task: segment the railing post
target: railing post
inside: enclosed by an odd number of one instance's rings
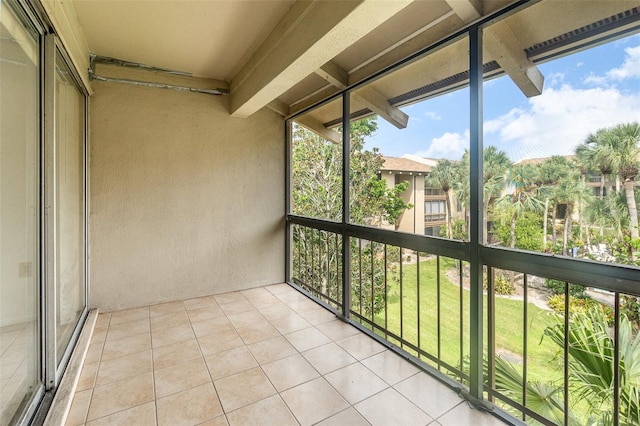
[[[292,239],[291,225],[288,220],[288,217],[291,213],[291,180],[292,176],[291,172],[292,144],[292,121],[285,121],[285,204],[285,282],[289,283],[292,282],[292,267],[293,263],[292,256]]]
[[[344,319],[348,319],[350,315],[351,297],[351,262],[350,239],[346,228],[350,218],[350,180],[349,176],[350,170],[350,92],[345,92],[342,96],[342,148],[343,152],[342,183],[342,252],[342,278],[343,282],[342,315]]]
[[[469,32],[470,70],[470,232],[470,379],[470,395],[480,401],[483,396],[483,290],[482,285],[483,267],[480,252],[483,241],[482,225],[484,220],[483,215],[483,146],[482,107],[483,102],[482,91],[483,70],[482,65],[482,30],[478,27],[472,27]]]

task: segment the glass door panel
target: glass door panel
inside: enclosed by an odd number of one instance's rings
[[[18,17],[5,2],[0,2],[0,21],[0,425],[15,423],[22,416],[41,383],[40,364],[41,357],[39,305],[39,129],[39,47],[38,38]]]
[[[85,141],[85,98],[76,85],[69,69],[59,53],[56,58],[55,91],[55,206],[56,294],[56,328],[57,362],[60,363],[85,306]]]

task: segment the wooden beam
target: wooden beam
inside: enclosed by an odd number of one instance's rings
[[[320,69],[316,70],[316,74],[324,79],[335,87],[341,90],[346,88],[348,85],[348,78],[349,80],[348,72],[344,70],[333,62],[330,61],[321,67]]]
[[[336,144],[341,144],[341,134],[334,130],[326,127],[323,123],[318,120],[314,117],[308,114],[296,119],[295,122],[316,133],[322,137]]]
[[[359,0],[331,1],[313,0],[309,1],[297,0],[277,26],[237,74],[232,78],[230,86],[231,94],[230,108],[232,116],[247,117],[263,107],[325,64],[365,35],[411,3],[411,0],[399,0],[384,2]]]
[[[518,40],[516,35],[504,21],[498,21],[483,31],[486,49],[494,58],[505,72],[527,97],[541,95],[545,78],[532,61],[528,59]],[[480,4],[474,0],[446,0],[448,4],[463,22],[469,23],[481,17]]]
[[[389,104],[388,100],[371,86],[367,86],[352,93],[352,96],[357,100],[365,105],[374,112],[389,122],[396,127],[400,129],[406,128],[409,116],[400,110],[400,109]]]

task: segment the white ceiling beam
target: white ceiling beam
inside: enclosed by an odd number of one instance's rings
[[[378,1],[348,0],[336,2],[316,0],[306,1],[298,0],[242,68],[231,80],[230,88],[231,92],[230,109],[232,116],[247,117],[263,107],[309,75],[313,73],[369,32],[411,3],[411,0]]]
[[[353,97],[361,103],[396,127],[401,129],[406,128],[409,116],[403,112],[398,108],[391,105],[385,97],[369,85],[369,86],[360,89],[353,93]],[[347,87],[349,77],[347,72],[333,62],[329,62],[315,72],[321,77],[339,89],[343,89]]]
[[[284,117],[286,117],[289,113],[289,109],[290,109],[289,105],[282,101],[278,99],[275,99],[268,104],[265,106],[274,112]]]
[[[518,40],[517,36],[504,21],[499,21],[487,28],[484,32],[485,45],[487,49],[505,72],[527,97],[541,95],[545,78],[532,61],[528,59]],[[469,23],[481,17],[481,4],[476,0],[446,0],[448,4],[463,22]]]
[[[358,101],[399,129],[403,129],[407,126],[409,117],[398,108],[391,105],[386,98],[372,87],[367,86],[352,93],[352,96]]]
[[[322,137],[334,143],[339,144],[341,143],[341,134],[333,129],[327,127],[321,122],[314,117],[308,114],[307,114],[295,119],[297,123],[312,131],[316,133]]]

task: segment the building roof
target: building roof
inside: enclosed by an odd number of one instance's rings
[[[524,164],[536,165],[541,164],[552,158],[553,157],[540,157],[538,158],[525,158],[518,161],[514,164],[519,164],[526,165]],[[567,155],[563,156],[560,156],[566,158],[569,162],[574,161],[576,156],[574,155]]]
[[[383,157],[384,161],[384,166],[380,169],[383,171],[388,171],[412,173],[427,173],[431,171],[432,167],[426,164],[405,158],[391,157],[387,157]]]

